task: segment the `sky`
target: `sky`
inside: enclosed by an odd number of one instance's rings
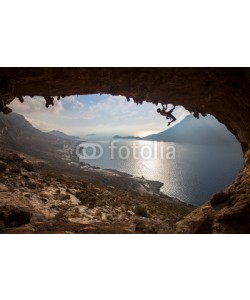
[[[127,135],[144,136],[162,131],[175,125],[182,120],[190,113],[182,107],[178,105],[173,114],[178,120],[168,127],[166,118],[157,113],[157,108],[162,106],[157,106],[151,103],[145,102],[141,105],[137,106],[132,99],[129,103],[124,96],[116,96],[95,94],[93,95],[69,96],[59,100],[54,99],[54,106],[45,107],[45,101],[43,97],[36,96],[32,98],[28,96],[24,98],[24,103],[20,103],[19,99],[14,99],[9,106],[15,112],[21,114],[35,127],[43,131],[58,130],[70,135],[75,135],[83,137],[89,134],[95,134],[99,136]],[[168,109],[173,107],[169,104]]]

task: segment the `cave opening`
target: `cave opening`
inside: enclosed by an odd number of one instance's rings
[[[36,128],[44,132],[49,132],[55,135],[65,134],[69,136],[78,137],[84,142],[86,150],[85,157],[81,155],[70,157],[66,155],[69,151],[76,153],[76,147],[70,150],[65,144],[65,157],[69,164],[80,163],[82,169],[85,164],[101,169],[104,175],[104,170],[114,170],[156,182],[157,189],[148,188],[148,184],[135,186],[132,188],[142,191],[161,192],[167,195],[196,206],[206,203],[216,192],[222,192],[233,180],[243,167],[243,158],[240,144],[230,132],[211,115],[196,118],[182,106],[177,106],[172,114],[178,119],[169,126],[165,117],[156,113],[161,104],[139,101],[119,95],[115,96],[108,94],[90,94],[92,95],[72,96],[65,97],[58,101],[58,97],[53,97],[53,104],[47,110],[43,97],[24,97],[22,103],[16,98],[9,106],[13,111],[21,114]],[[97,144],[94,148],[85,145],[89,143]],[[93,151],[97,151],[95,157]],[[171,103],[168,107],[172,107]]]

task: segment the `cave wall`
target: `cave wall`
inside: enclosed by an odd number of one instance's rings
[[[195,115],[202,114],[212,114],[229,129],[237,137],[241,144],[244,152],[244,169],[231,185],[222,193],[217,194],[206,204],[199,208],[176,224],[176,232],[184,233],[189,232],[203,233],[218,232],[250,232],[250,195],[250,92],[250,72],[248,68],[0,68],[0,111],[6,113],[11,112],[6,105],[16,97],[27,96],[44,96],[47,102],[47,106],[52,105],[51,96],[62,96],[104,93],[115,95],[121,95],[132,98],[139,102],[143,100],[147,102],[182,105]]]

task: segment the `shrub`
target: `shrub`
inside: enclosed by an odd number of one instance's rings
[[[0,172],[2,172],[6,171],[7,165],[7,164],[1,161],[0,162]]]
[[[14,167],[10,169],[10,172],[16,174],[20,174],[21,172],[19,168],[15,167]]]
[[[55,176],[55,174],[47,170],[45,170],[41,172],[41,175],[46,178],[56,177]]]
[[[74,195],[78,198],[82,205],[84,205],[90,208],[94,208],[96,205],[96,193],[90,190],[84,190],[79,192],[78,192]]]
[[[34,166],[30,163],[26,162],[24,162],[23,161],[22,166],[26,171],[30,172],[34,172],[35,170]]]
[[[6,161],[9,162],[16,162],[14,163],[18,162],[22,162],[23,160],[22,156],[21,158],[17,153],[13,153],[11,154],[6,157]]]
[[[145,207],[143,206],[139,205],[135,207],[135,214],[138,216],[142,217],[149,218],[149,215]]]

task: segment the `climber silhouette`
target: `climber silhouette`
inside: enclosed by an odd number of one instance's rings
[[[164,116],[166,116],[166,119],[173,119],[169,122],[168,123],[168,127],[172,122],[176,121],[176,119],[172,114],[173,110],[174,112],[175,106],[174,104],[174,106],[171,110],[167,111],[167,103],[165,107],[164,106],[162,103],[162,109],[158,108],[157,111],[159,113]]]

